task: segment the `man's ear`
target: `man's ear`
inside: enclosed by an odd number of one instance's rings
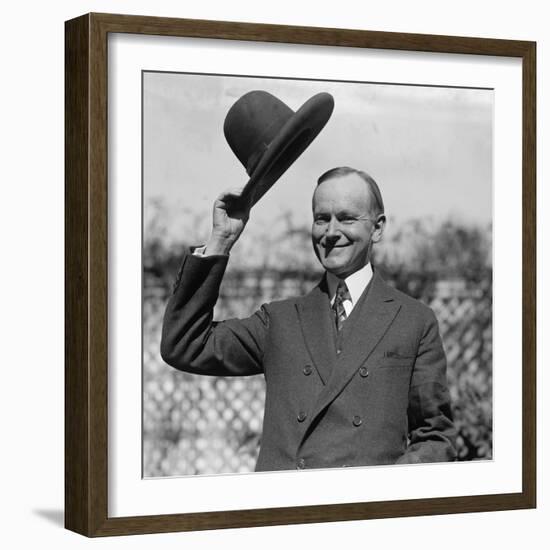
[[[386,218],[384,214],[382,214],[377,217],[376,223],[375,221],[374,228],[372,238],[372,242],[376,243],[380,241],[382,237],[385,227],[386,222]]]

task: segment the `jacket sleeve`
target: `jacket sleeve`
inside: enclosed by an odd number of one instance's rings
[[[184,259],[173,293],[166,306],[162,330],[161,345],[161,355],[164,361],[179,370],[197,374],[221,376],[239,376],[263,373],[262,360],[264,345],[269,324],[268,314],[265,307],[247,319],[232,319],[218,323],[213,322],[213,310],[219,294],[219,289],[228,260],[228,256],[213,256],[199,257],[188,254]]]
[[[439,333],[438,324],[434,314],[430,309],[425,323],[411,380],[409,392],[408,418],[409,430],[409,444],[405,454],[401,456],[397,463],[414,463],[452,461],[456,459],[456,453],[455,442],[457,433],[453,423],[450,399],[446,377],[446,359]]]

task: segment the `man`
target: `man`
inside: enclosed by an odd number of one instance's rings
[[[221,194],[214,203],[212,235],[204,248],[186,256],[164,317],[161,350],[164,360],[175,368],[197,374],[229,376],[264,374],[266,381],[266,402],[261,447],[256,470],[262,471],[444,461],[455,460],[454,435],[446,377],[446,361],[434,314],[428,307],[387,285],[370,263],[372,246],[381,239],[386,221],[381,194],[375,181],[365,173],[347,167],[330,170],[320,177],[313,196],[312,242],[316,254],[326,273],[319,285],[307,296],[266,304],[250,318],[213,323],[212,312],[232,247],[248,222],[251,201],[243,201],[240,189]]]

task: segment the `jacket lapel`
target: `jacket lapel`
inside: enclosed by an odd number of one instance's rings
[[[395,294],[375,271],[370,289],[354,308],[348,321],[354,317],[351,330],[346,336],[343,352],[334,363],[329,380],[320,394],[309,416],[309,426],[313,423],[318,415],[341,393],[354,374],[367,359],[386,332],[400,309],[401,305],[395,298]],[[304,438],[309,432],[306,428]],[[332,347],[332,338],[330,343]]]
[[[296,304],[303,335],[307,348],[322,381],[325,385],[330,377],[336,361],[336,355],[334,343],[335,331],[330,308],[330,304],[325,279],[306,296]]]

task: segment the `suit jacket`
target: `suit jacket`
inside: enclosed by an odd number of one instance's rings
[[[186,255],[174,292],[167,305],[162,331],[161,354],[166,362],[176,368],[191,373],[220,376],[265,375],[266,397],[262,439],[256,470],[260,471],[445,461],[454,460],[456,456],[454,444],[456,433],[452,420],[446,377],[446,361],[435,316],[428,307],[387,285],[376,271],[366,295],[361,298],[344,325],[344,348],[338,355],[334,343],[334,328],[328,296],[322,283],[306,296],[269,303],[247,319],[232,319],[213,324],[213,311],[227,262],[224,256],[199,257]]]

